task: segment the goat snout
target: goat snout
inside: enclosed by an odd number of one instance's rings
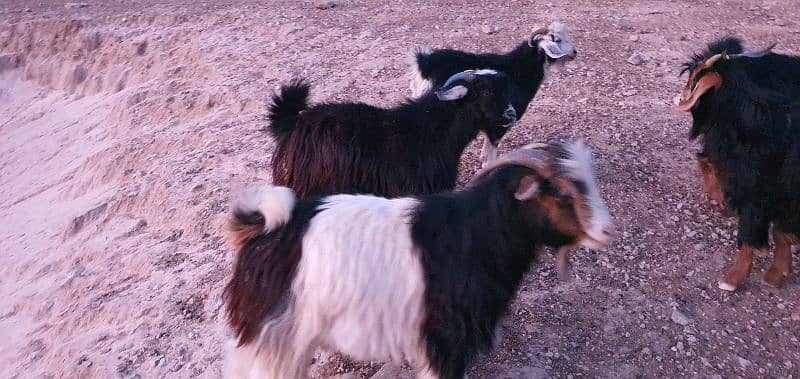
[[[503,114],[503,118],[508,122],[505,126],[507,127],[514,123],[517,119],[517,115],[516,111],[512,105],[508,105],[506,109]]]

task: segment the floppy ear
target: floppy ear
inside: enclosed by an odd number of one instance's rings
[[[469,93],[468,88],[462,85],[456,85],[448,89],[441,89],[435,92],[439,100],[444,101],[451,101],[460,99],[464,97]]]
[[[722,85],[722,78],[717,72],[710,72],[700,79],[693,88],[686,87],[683,91],[679,102],[676,107],[677,110],[687,112],[692,110],[703,95],[711,90],[718,90]]]
[[[524,201],[530,200],[531,198],[535,197],[539,190],[539,182],[533,175],[528,175],[521,178],[518,185],[514,195],[517,200]]]
[[[542,38],[539,43],[539,47],[551,58],[558,59],[568,54],[562,50],[558,45],[558,44],[546,38]]]

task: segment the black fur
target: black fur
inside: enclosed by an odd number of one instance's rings
[[[786,233],[800,234],[800,113],[797,105],[791,103],[800,97],[800,58],[774,54],[769,54],[760,58],[743,58],[719,61],[712,69],[722,77],[722,87],[715,93],[708,93],[701,98],[696,108],[692,110],[693,122],[690,139],[703,135],[703,153],[717,169],[727,204],[736,211],[739,217],[739,242],[758,248],[767,247],[770,222]],[[736,38],[726,38],[709,45],[709,50],[695,57],[686,67],[690,70],[706,58],[727,49],[729,53],[741,52],[741,44]]]
[[[263,323],[272,314],[280,314],[280,308],[284,303],[295,275],[296,269],[302,255],[302,237],[307,229],[311,220],[319,211],[320,199],[299,200],[292,211],[291,218],[286,224],[266,233],[259,234],[245,243],[237,254],[233,275],[224,292],[224,296],[227,306],[228,321],[239,339],[239,346],[249,343],[257,337]],[[259,212],[248,213],[234,213],[236,222],[246,225],[264,225],[264,216]]]
[[[507,73],[511,79],[512,103],[520,119],[538,90],[545,76],[545,63],[552,60],[538,48],[538,42],[531,48],[527,41],[521,43],[513,50],[505,54],[478,54],[449,49],[435,50],[429,53],[423,52],[416,52],[415,59],[418,69],[422,77],[432,82],[434,88],[440,87],[452,75],[458,72],[469,69],[493,69]],[[494,131],[489,137],[495,143],[501,139],[507,130],[502,128]]]
[[[508,78],[503,73],[491,76],[478,75],[471,81],[459,80],[450,86],[463,85],[470,89],[464,98],[453,101],[442,101],[432,92],[393,108],[385,109],[361,103],[321,104],[305,109],[305,97],[308,93],[307,84],[295,82],[282,88],[271,109],[269,132],[276,138],[277,146],[272,162],[274,184],[290,187],[300,198],[340,193],[366,193],[389,197],[394,197],[412,194],[428,194],[452,189],[456,183],[458,161],[467,144],[476,137],[479,130],[501,128],[510,121],[502,116],[510,101]]]
[[[506,312],[525,274],[529,269],[538,249],[543,245],[558,247],[573,244],[576,237],[562,234],[548,221],[536,201],[520,202],[513,197],[521,177],[533,174],[529,169],[517,165],[499,170],[468,191],[423,197],[412,221],[412,238],[421,255],[426,283],[425,301],[426,313],[422,332],[427,344],[427,355],[433,370],[442,378],[461,378],[477,356],[490,350],[493,345],[497,325]],[[557,196],[557,190],[545,180],[540,186],[543,196]]]

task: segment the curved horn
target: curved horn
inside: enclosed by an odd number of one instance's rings
[[[763,49],[755,51],[750,52],[746,52],[738,54],[729,55],[724,59],[733,59],[742,57],[753,58],[759,58],[771,53],[771,51],[778,43],[774,43],[769,46]]]
[[[718,54],[714,55],[706,60],[703,64],[703,68],[706,69],[713,67],[720,59],[722,59],[724,53],[720,53],[722,54]]]
[[[453,75],[449,78],[447,80],[442,87],[443,88],[447,87],[451,84],[459,80],[463,80],[470,81],[474,78],[474,70],[467,70],[460,72]]]
[[[529,38],[528,42],[528,46],[530,47],[534,47],[533,43],[535,38],[540,35],[545,35],[549,33],[550,32],[549,28],[545,27],[544,27],[534,30],[532,36]]]
[[[509,152],[496,160],[489,163],[488,165],[477,172],[468,185],[471,186],[501,167],[516,165],[528,167],[541,174],[550,177],[551,171],[548,166],[548,152],[535,148],[523,148]]]

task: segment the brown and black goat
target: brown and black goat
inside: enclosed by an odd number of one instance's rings
[[[709,44],[708,49],[703,53],[695,55],[689,63],[685,64],[683,72],[689,72],[699,70],[702,63],[714,56],[718,55],[721,60],[723,52],[728,59],[750,55],[752,59],[740,62],[754,84],[780,93],[790,98],[795,102],[800,102],[800,58],[793,56],[774,53],[767,49],[754,53],[743,53],[743,47],[740,39],[733,37],[726,37]],[[711,162],[706,151],[700,151],[697,155],[698,164],[710,201],[721,211],[727,213],[724,196],[724,192],[719,181],[717,169]],[[690,91],[686,87],[683,92]]]
[[[739,219],[738,234],[740,253],[736,263],[719,282],[720,289],[733,291],[745,281],[751,270],[754,250],[768,248],[770,225],[776,249],[772,265],[764,276],[764,283],[778,288],[792,269],[791,245],[798,243],[800,232],[800,134],[800,107],[793,100],[800,92],[800,82],[788,80],[790,71],[794,70],[796,78],[800,73],[800,58],[768,53],[770,49],[742,53],[738,40],[727,38],[710,45],[707,53],[697,55],[686,67],[689,77],[677,108],[691,113],[694,119],[689,138],[703,137],[703,159],[700,163],[710,170],[705,172],[706,184],[713,196],[724,195],[724,203],[736,213]]]

